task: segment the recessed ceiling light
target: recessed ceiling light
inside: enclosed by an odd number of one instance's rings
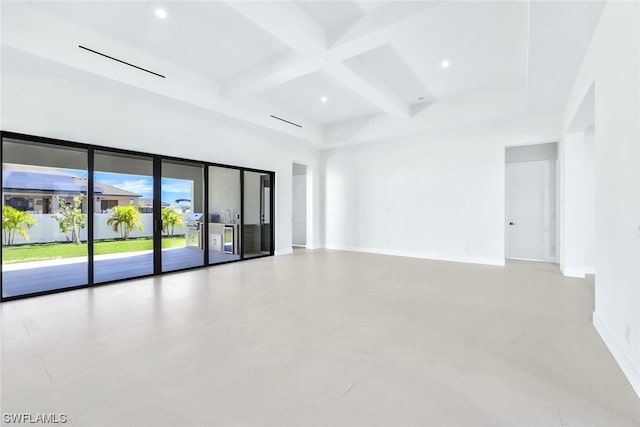
[[[328,98],[326,96],[322,96],[320,99],[321,102],[324,103],[328,102]]]
[[[450,61],[447,59],[446,59],[441,62],[441,67],[444,68],[448,68],[450,65]]]
[[[167,16],[167,11],[161,8],[157,8],[155,11],[156,16],[160,19],[165,19]]]

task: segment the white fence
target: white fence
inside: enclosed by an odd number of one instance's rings
[[[30,214],[35,218],[37,222],[32,228],[27,230],[29,239],[25,240],[17,232],[15,237],[14,244],[33,243],[66,242],[68,238],[61,232],[58,224],[51,214]],[[94,219],[94,240],[120,238],[120,233],[113,231],[111,227],[106,224],[110,214],[95,214]],[[153,234],[153,214],[141,214],[140,217],[143,227],[143,231],[137,230],[129,234],[131,238],[142,237],[151,237]],[[180,235],[185,233],[184,225],[183,227],[176,227],[174,231],[174,235]],[[87,240],[87,231],[85,227],[80,234],[81,240]],[[69,238],[72,233],[68,233]]]

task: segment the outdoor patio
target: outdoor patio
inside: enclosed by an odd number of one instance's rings
[[[44,265],[40,263],[24,263],[19,268],[6,271],[3,265],[2,280],[2,291],[5,298],[14,296],[59,289],[87,284],[87,262],[69,262],[61,259],[59,263],[54,260]],[[144,253],[123,257],[123,254],[105,255],[97,256],[94,262],[94,279],[95,283],[105,282],[153,274],[153,252],[145,251]],[[202,250],[191,247],[162,250],[162,259],[163,271],[172,271],[202,265]],[[210,264],[239,260],[239,255],[210,251],[209,258]],[[29,268],[25,264],[32,264],[35,268]]]

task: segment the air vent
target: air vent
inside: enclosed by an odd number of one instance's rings
[[[151,74],[162,78],[166,78],[165,76],[160,74],[141,67],[127,62],[94,50],[81,45],[78,46],[78,47],[89,52],[96,54],[101,56],[115,61],[137,69]]]
[[[273,118],[289,124],[297,127],[302,128],[302,126],[298,124],[284,119],[273,115],[271,115],[269,116]]]

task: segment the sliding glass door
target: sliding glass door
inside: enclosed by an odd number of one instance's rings
[[[6,298],[79,286],[88,284],[87,213],[87,149],[69,147],[5,138],[2,143],[2,297]]]
[[[94,158],[94,195],[93,214],[94,282],[99,283],[154,274],[153,249],[153,209],[153,157],[101,151],[96,150]]]
[[[268,255],[272,253],[272,228],[271,219],[272,189],[271,174],[249,171],[244,171],[244,205],[243,228],[243,238],[244,258],[250,258],[260,256]]]
[[[2,300],[54,292],[59,290],[100,284],[274,254],[273,199],[274,173],[168,157],[0,131],[2,159],[2,280],[0,284]]]
[[[200,266],[204,265],[205,234],[204,187],[203,166],[191,163],[171,160],[162,160],[161,200],[162,242],[162,271],[164,272]]]
[[[241,251],[240,228],[241,198],[240,176],[241,171],[237,169],[214,166],[210,166],[208,176],[209,184],[208,189],[209,222],[208,226],[209,240],[209,264],[214,264],[239,260]]]

